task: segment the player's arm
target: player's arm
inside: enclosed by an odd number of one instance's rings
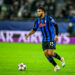
[[[58,32],[59,34],[58,26],[54,19],[52,17],[48,18],[50,19],[51,23],[53,23],[53,27],[54,26],[56,31],[55,40],[56,42],[58,39]]]
[[[59,25],[55,24],[54,25],[56,32],[57,37],[58,36],[59,30],[58,31],[58,26]]]
[[[59,34],[58,25],[56,24],[54,24],[55,30],[56,30],[55,41],[59,40],[58,39],[58,32]]]
[[[29,36],[30,36],[36,32],[37,31],[32,30],[28,35],[26,35],[25,39],[26,37],[26,41],[27,40]]]
[[[37,20],[34,25],[34,27],[30,33],[26,35],[25,39],[26,37],[26,41],[27,40],[29,36],[30,36],[36,32],[38,28],[38,25]]]

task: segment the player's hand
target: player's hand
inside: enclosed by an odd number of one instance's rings
[[[26,35],[25,38],[27,40],[29,36],[30,35]]]
[[[56,35],[55,34],[55,39],[53,40],[57,41],[58,40],[58,36]]]

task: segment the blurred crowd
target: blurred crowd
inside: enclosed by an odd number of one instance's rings
[[[74,20],[74,17],[73,19],[75,12],[74,14],[75,8],[74,10],[75,6],[74,3],[72,1],[68,0],[66,1],[66,5],[65,6],[61,11],[58,16],[57,14],[56,16],[56,4],[57,4],[56,0],[0,0],[0,19],[12,19],[17,20],[18,19],[19,20],[32,18],[30,19],[34,18],[33,19],[36,17],[37,17],[36,9],[40,6],[43,6],[47,12],[46,13],[51,16],[54,17],[61,19],[65,19]]]
[[[31,2],[27,0],[4,0],[4,2],[1,6],[0,4],[0,13],[1,17],[0,18],[3,19],[14,19],[12,18],[17,19],[18,18],[19,19],[23,19],[21,18],[26,19],[24,18],[28,19],[26,18],[32,18],[37,17],[36,9],[40,6],[44,6],[44,8],[49,12],[47,13],[54,16],[55,12],[55,0],[35,0]]]
[[[67,0],[64,7],[62,9],[58,16],[56,16],[57,18],[62,19],[66,19],[72,22],[75,22],[75,1],[73,0]]]

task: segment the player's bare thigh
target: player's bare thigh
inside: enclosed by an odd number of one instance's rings
[[[47,58],[49,57],[47,48],[45,51],[44,49],[44,53]]]
[[[48,49],[44,50],[44,53],[47,58],[51,55],[52,56],[54,56],[54,49]]]
[[[48,55],[54,56],[54,49],[48,49]]]

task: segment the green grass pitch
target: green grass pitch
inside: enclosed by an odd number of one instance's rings
[[[52,71],[54,70],[54,68],[50,62],[49,64],[49,62],[44,55],[41,44],[34,44],[30,43],[32,44],[26,43],[0,43],[0,75],[75,75],[75,45],[57,45],[57,49],[54,51],[56,52],[60,55],[65,58],[66,66],[63,68],[62,69],[61,62],[59,60],[55,59],[55,60],[61,68],[60,71],[56,72]],[[27,68],[26,71],[18,71],[18,64],[21,63],[22,63],[22,62],[26,64]]]

